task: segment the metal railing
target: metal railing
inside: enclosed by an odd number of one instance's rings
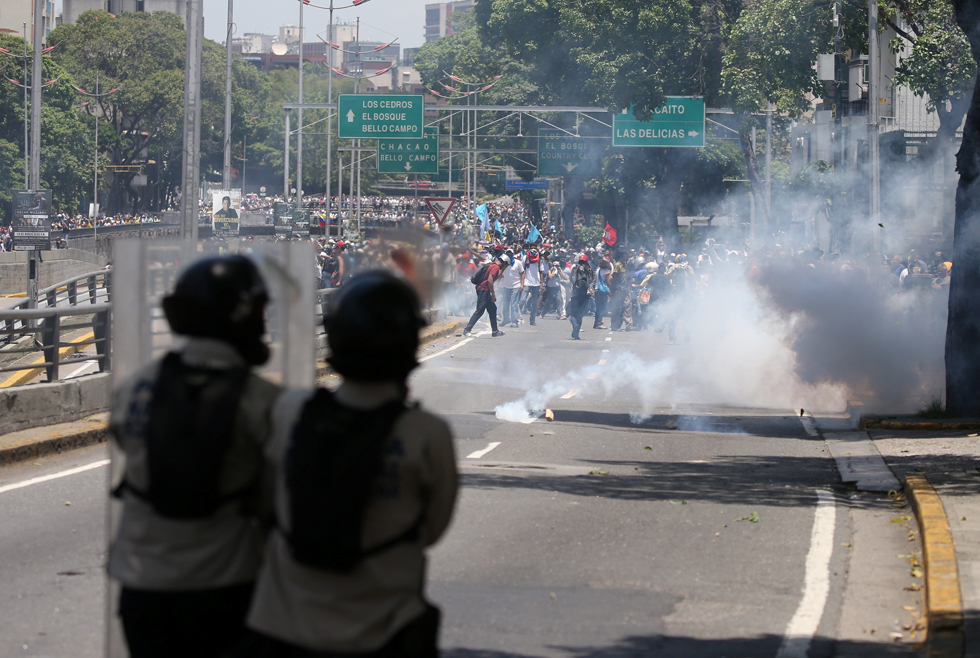
[[[112,279],[112,268],[76,276],[38,291],[38,308],[70,307],[85,304],[111,303]],[[13,342],[18,334],[22,336],[34,332],[33,323],[18,313],[29,310],[27,298],[5,309],[4,319],[0,319],[3,326],[3,344]]]
[[[0,320],[3,324],[0,334],[9,340],[11,336],[39,336],[30,347],[7,348],[3,350],[3,355],[23,354],[37,352],[39,346],[43,356],[42,360],[28,364],[0,367],[0,373],[44,369],[47,374],[47,382],[54,382],[60,380],[60,366],[64,364],[60,357],[60,349],[71,347],[81,349],[94,344],[97,355],[89,358],[98,361],[100,372],[108,372],[111,367],[111,324],[110,317],[111,305],[106,302],[63,307],[53,306],[48,308],[9,310],[0,311]],[[62,338],[63,332],[83,329],[92,327],[93,338],[87,340],[66,342]],[[84,318],[80,322],[64,323],[63,318],[76,317]],[[10,328],[19,322],[21,328]]]

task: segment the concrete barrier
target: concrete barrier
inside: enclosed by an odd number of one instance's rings
[[[39,268],[38,288],[44,288],[73,277],[102,269],[107,262],[107,258],[79,249],[63,249],[42,252],[42,261]],[[26,292],[27,284],[28,252],[0,252],[0,294],[13,294]]]
[[[111,401],[111,375],[107,373],[87,376],[56,383],[19,386],[0,390],[0,435],[21,430],[74,421],[109,409]]]

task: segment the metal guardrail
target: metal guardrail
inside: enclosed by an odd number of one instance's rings
[[[112,268],[84,274],[54,284],[38,291],[38,300],[39,308],[49,308],[75,306],[82,303],[95,304],[102,302],[111,304]],[[2,318],[4,342],[9,343],[15,340],[14,336],[18,334],[24,335],[35,332],[26,316],[22,319],[20,315]],[[5,315],[27,311],[28,300],[26,299],[5,309]],[[104,292],[100,301],[100,284]]]
[[[97,356],[93,357],[99,364],[99,372],[108,372],[111,367],[111,303],[95,303],[63,307],[54,306],[42,309],[0,310],[0,320],[3,324],[0,334],[8,338],[13,335],[27,336],[32,334],[40,336],[40,346],[44,361],[27,364],[0,368],[0,373],[26,371],[42,368],[46,370],[48,383],[60,380],[60,349],[67,347],[83,348],[95,344]],[[82,329],[92,327],[94,336],[91,340],[75,342],[62,341],[62,332]],[[4,349],[4,355],[36,352],[38,347]],[[91,316],[88,321],[66,324],[62,322],[64,317]],[[21,328],[10,328],[17,322],[21,322]]]

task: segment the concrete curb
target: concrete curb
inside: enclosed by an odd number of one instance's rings
[[[862,430],[878,429],[893,430],[911,430],[932,431],[967,430],[980,429],[980,419],[972,418],[946,419],[920,419],[912,417],[904,417],[882,418],[877,416],[863,415],[860,418],[858,428]]]
[[[943,503],[925,475],[908,475],[905,481],[905,489],[919,524],[922,539],[926,589],[925,602],[927,626],[926,655],[932,658],[948,658],[963,656],[964,644],[963,608],[955,546]]]
[[[105,442],[107,437],[107,414],[97,414],[81,421],[67,423],[70,427],[60,429],[58,425],[47,428],[36,428],[13,433],[0,437],[4,441],[0,447],[0,466],[47,456],[99,443]]]

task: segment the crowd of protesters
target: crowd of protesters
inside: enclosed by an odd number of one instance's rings
[[[534,215],[532,206],[510,201],[485,204],[483,220],[456,221],[442,244],[415,253],[416,267],[433,284],[425,291],[430,301],[446,308],[449,315],[470,319],[466,331],[471,331],[482,316],[490,321],[493,336],[503,336],[506,327],[532,326],[549,316],[572,323],[572,339],[577,339],[587,316],[593,329],[667,332],[669,341],[690,340],[692,328],[684,323],[693,307],[718,277],[739,275],[752,279],[761,268],[776,262],[813,269],[817,276],[858,276],[887,293],[899,295],[916,290],[947,291],[952,263],[939,251],[927,260],[913,252],[879,259],[847,258],[777,245],[754,249],[749,243],[724,245],[710,238],[695,247],[667,243],[661,236],[650,247],[600,243],[588,246],[565,236],[561,229]],[[391,244],[322,239],[317,276],[321,288],[335,287],[364,267],[395,266],[391,255],[399,250]],[[476,237],[465,238],[460,226],[479,224]],[[934,313],[941,313],[941,299]],[[489,223],[490,231],[480,233]]]

